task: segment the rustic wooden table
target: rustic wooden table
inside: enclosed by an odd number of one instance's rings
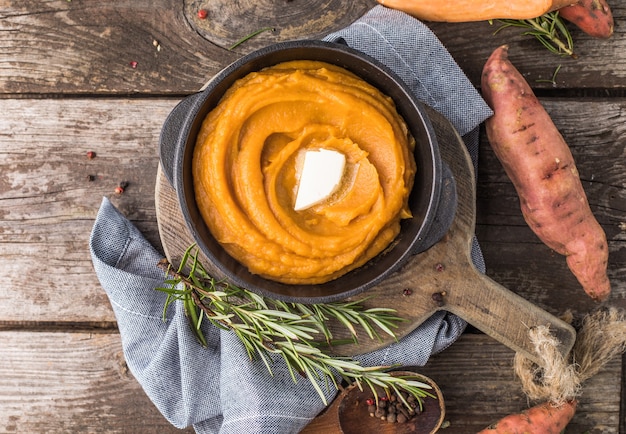
[[[182,432],[170,426],[150,402],[125,365],[115,319],[106,296],[93,271],[87,240],[103,195],[108,197],[160,249],[154,201],[158,136],[165,117],[181,98],[196,91],[216,72],[242,54],[279,40],[321,36],[348,24],[375,5],[374,0],[342,1],[267,0],[251,1],[154,0],[147,2],[103,0],[0,0],[0,307],[0,432]],[[593,210],[608,235],[610,252],[609,275],[614,288],[609,304],[626,307],[626,55],[626,1],[614,0],[615,34],[609,41],[594,40],[572,28],[578,59],[556,57],[514,28],[492,35],[497,27],[485,22],[466,24],[434,24],[430,25],[477,87],[484,61],[495,47],[509,42],[511,58],[535,89],[570,145]],[[513,188],[483,137],[481,141],[477,191],[477,235],[483,249],[489,277],[556,316],[569,310],[579,317],[595,308],[569,272],[563,259],[539,242],[524,223]],[[451,347],[431,360],[421,371],[439,383],[447,401],[448,434],[475,432],[501,416],[524,408],[528,404],[512,371],[512,350],[471,328]],[[567,433],[626,433],[624,361],[617,357],[585,384],[579,407]],[[264,27],[274,27],[232,50],[227,48],[239,38]],[[123,195],[113,193],[121,181],[129,183]],[[210,14],[206,20],[198,19],[197,10],[206,7]],[[560,65],[554,86],[549,80]],[[87,151],[95,151],[97,158],[87,159]]]

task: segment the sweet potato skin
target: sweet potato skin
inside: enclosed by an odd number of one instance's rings
[[[494,424],[480,431],[478,434],[560,434],[574,416],[577,404],[576,401],[569,401],[559,406],[555,406],[548,402],[542,403],[520,413],[506,416]]]
[[[578,0],[485,0],[481,1],[469,0],[378,0],[378,3],[390,8],[401,10],[421,20],[440,22],[463,22],[480,21],[494,19],[529,19],[534,18],[574,3]]]
[[[559,9],[559,15],[563,18],[579,27],[584,32],[593,37],[606,39],[612,36],[614,29],[614,21],[612,11],[606,0],[581,0],[577,3]]]
[[[588,295],[598,301],[606,300],[610,293],[610,283],[607,275],[608,247],[605,232],[594,217],[583,189],[575,163],[569,147],[526,81],[508,59],[508,46],[504,45],[494,51],[484,66],[481,85],[484,98],[494,111],[494,115],[485,122],[487,136],[491,146],[517,191],[523,216],[531,229],[546,245],[567,258],[567,264]]]

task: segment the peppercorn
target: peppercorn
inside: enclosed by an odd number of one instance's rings
[[[423,413],[423,409],[419,398],[412,394],[405,392],[398,391],[398,393],[385,391],[387,393],[375,399],[373,396],[362,401],[367,405],[367,411],[370,417],[375,417],[389,423],[405,423],[411,420],[415,417]]]
[[[447,294],[444,292],[436,292],[431,295],[432,299],[436,304],[439,307],[441,307],[445,305],[444,296]]]
[[[198,18],[203,20],[207,18],[208,14],[207,10],[205,9],[199,9],[197,13]]]
[[[386,415],[386,414],[385,410],[381,408],[377,408],[374,414],[377,418],[385,419]]]
[[[128,185],[128,183],[124,181],[123,182],[119,182],[121,183],[115,188],[115,193],[119,195],[123,194],[124,193],[126,188]]]
[[[409,419],[409,412],[405,406],[403,406],[398,409],[399,410],[398,417],[401,415],[402,415],[406,418],[404,419],[407,420]]]
[[[369,405],[368,408],[368,412],[372,418],[373,416],[374,418],[376,410],[376,406],[374,405]]]
[[[96,152],[92,151],[88,151],[86,154],[87,158],[90,159],[90,160],[95,158],[96,156]]]

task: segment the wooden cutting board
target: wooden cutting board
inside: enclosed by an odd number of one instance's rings
[[[389,307],[395,309],[400,317],[407,319],[395,331],[398,338],[402,338],[420,325],[436,311],[443,310],[456,314],[478,329],[515,351],[521,353],[537,363],[542,363],[535,353],[528,336],[529,329],[536,326],[548,326],[560,342],[560,350],[565,356],[572,349],[576,336],[573,327],[522,298],[478,271],[471,261],[471,246],[475,225],[475,176],[471,160],[463,141],[447,119],[430,109],[429,114],[438,139],[442,158],[449,166],[455,178],[458,198],[458,206],[452,225],[444,238],[428,250],[413,257],[398,271],[357,298],[369,297],[363,304],[367,307]],[[166,255],[172,264],[178,265],[183,253],[194,241],[189,232],[180,211],[175,191],[169,184],[160,169],[157,176],[155,198],[159,231]],[[350,356],[376,350],[393,343],[394,339],[381,332],[381,340],[371,340],[362,332],[358,343],[333,347],[330,352],[336,355]],[[338,324],[330,324],[335,339],[349,338],[349,334]],[[209,271],[214,270],[207,258],[201,255],[200,259]]]

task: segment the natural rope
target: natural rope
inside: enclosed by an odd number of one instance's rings
[[[534,346],[536,354],[541,358],[542,362],[541,366],[536,364],[519,353],[515,354],[514,365],[516,375],[520,378],[523,390],[529,399],[539,401],[550,401],[557,406],[576,397],[580,394],[580,380],[575,365],[571,364],[558,350],[559,342],[550,332],[549,328],[545,326],[534,327],[529,332],[529,337]]]
[[[564,357],[558,350],[559,342],[551,333],[548,327],[539,326],[529,330],[529,337],[542,363],[538,365],[520,354],[515,354],[514,367],[516,375],[520,378],[524,392],[532,401],[551,401],[556,407],[581,395],[581,384],[601,370],[604,365],[614,357],[626,351],[626,315],[623,310],[611,307],[597,310],[584,318],[577,333],[576,341],[570,355]]]
[[[593,376],[613,357],[626,351],[626,313],[622,310],[616,308],[602,309],[584,318],[581,328],[577,335],[573,350],[573,360],[577,365],[580,378],[584,381]]]

